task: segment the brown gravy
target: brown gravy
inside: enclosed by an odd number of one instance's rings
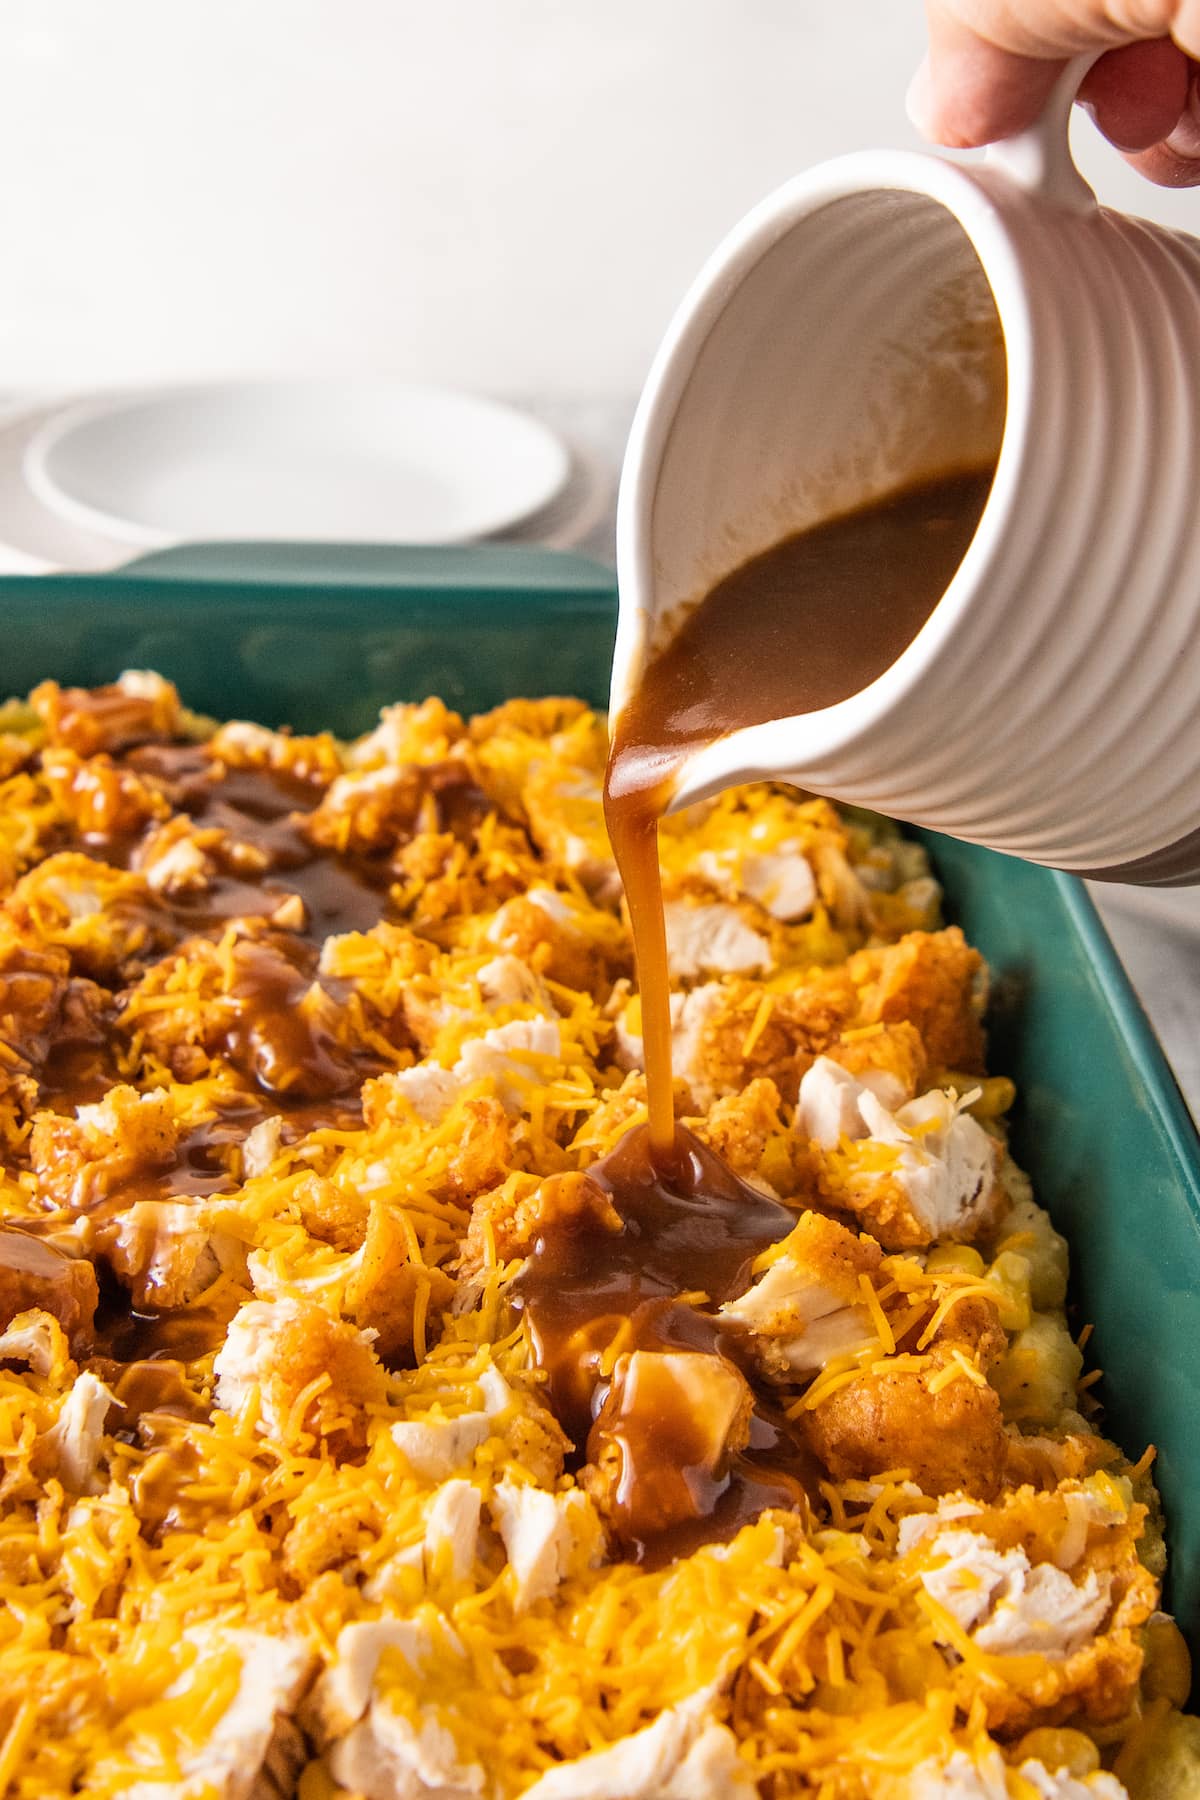
[[[797,1430],[748,1383],[737,1362],[738,1337],[723,1329],[714,1309],[746,1288],[754,1256],[793,1229],[794,1213],[741,1180],[693,1135],[680,1129],[670,1176],[658,1173],[641,1126],[584,1175],[557,1178],[575,1185],[571,1207],[547,1205],[552,1218],[538,1237],[515,1286],[537,1363],[547,1374],[547,1396],[554,1413],[608,1488],[605,1510],[622,1545],[634,1558],[658,1563],[715,1537],[729,1536],[770,1506],[804,1511],[816,1490],[816,1466]]]
[[[679,769],[691,749],[741,727],[824,707],[849,697],[880,675],[912,640],[945,590],[975,531],[992,479],[990,471],[958,474],[917,486],[794,536],[732,573],[705,598],[645,671],[639,688],[617,719],[605,788],[605,813],[630,911],[641,996],[650,1119],[583,1177],[561,1177],[586,1186],[544,1193],[546,1221],[516,1286],[535,1358],[546,1373],[548,1399],[604,1493],[605,1511],[628,1555],[657,1562],[734,1531],[772,1505],[806,1513],[817,1503],[817,1472],[800,1433],[760,1390],[716,1308],[748,1285],[754,1256],[792,1230],[795,1214],[736,1177],[673,1119],[669,974],[658,851],[658,821],[669,805]]]

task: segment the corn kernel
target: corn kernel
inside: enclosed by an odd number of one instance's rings
[[[1032,1321],[1031,1284],[1031,1266],[1028,1258],[1017,1251],[1000,1251],[987,1271],[986,1280],[996,1288],[996,1300],[1002,1326],[1009,1331],[1024,1330]]]
[[[979,1276],[984,1274],[985,1265],[979,1253],[971,1245],[947,1244],[936,1247],[929,1252],[926,1262],[927,1271],[932,1274],[945,1270],[956,1270]]]
[[[1146,1625],[1144,1639],[1145,1658],[1142,1677],[1143,1694],[1147,1700],[1166,1698],[1173,1706],[1182,1707],[1186,1704],[1191,1688],[1191,1659],[1187,1644],[1174,1620],[1166,1614],[1156,1613]]]
[[[979,1096],[966,1110],[979,1121],[988,1121],[1001,1117],[1009,1111],[1015,1102],[1016,1092],[1014,1083],[1008,1077],[998,1076],[985,1079],[976,1084],[980,1090]]]
[[[1016,1746],[1015,1759],[1017,1763],[1032,1759],[1038,1759],[1048,1771],[1078,1777],[1085,1777],[1100,1768],[1100,1752],[1093,1740],[1080,1731],[1068,1728],[1037,1728],[1027,1733]]]

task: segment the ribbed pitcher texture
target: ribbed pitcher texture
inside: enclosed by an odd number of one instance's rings
[[[1099,207],[1066,156],[1065,95],[1039,132],[972,168],[913,153],[864,153],[829,163],[787,185],[749,216],[711,259],[674,321],[647,383],[623,474],[618,536],[621,615],[612,702],[618,710],[647,654],[721,575],[788,534],[915,480],[997,458],[994,484],[975,537],[947,592],[913,642],[883,676],[839,706],[738,731],[691,757],[679,788],[680,805],[737,782],[771,776],[1050,865],[1145,881],[1200,880],[1200,243]]]

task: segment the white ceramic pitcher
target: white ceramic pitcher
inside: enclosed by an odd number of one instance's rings
[[[1101,208],[1069,157],[1066,122],[1082,66],[1072,66],[1039,125],[968,167],[923,153],[867,152],[831,161],[790,182],[758,206],[717,249],[682,304],[657,355],[637,413],[622,475],[618,520],[619,629],[613,680],[614,713],[682,611],[740,563],[795,531],[919,479],[998,458],[995,481],[975,536],[950,586],[911,645],[880,678],[838,706],[741,730],[697,752],[683,768],[677,806],[738,783],[770,776],[1050,865],[1155,884],[1200,880],[1200,242]]]

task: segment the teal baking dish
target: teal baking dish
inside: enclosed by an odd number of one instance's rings
[[[193,708],[351,735],[368,727],[381,704],[438,693],[459,709],[479,710],[517,693],[573,692],[603,704],[616,617],[612,572],[578,557],[493,545],[453,551],[209,545],[150,557],[111,575],[0,579],[1,688],[19,694],[46,676],[84,685],[110,679],[125,667],[155,667],[178,683]],[[1103,1369],[1109,1431],[1134,1455],[1155,1442],[1171,1547],[1170,1602],[1200,1648],[1200,1142],[1156,1041],[1086,894],[1078,881],[927,834],[949,909],[992,964],[992,1066],[1013,1076],[1020,1091],[1014,1146],[1071,1245],[1077,1321],[1096,1320],[1091,1349]]]

